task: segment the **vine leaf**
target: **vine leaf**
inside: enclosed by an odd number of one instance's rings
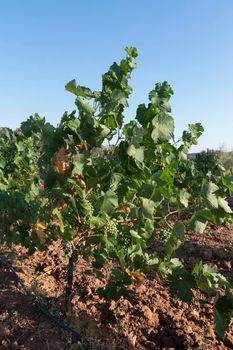
[[[218,201],[219,207],[220,207],[227,213],[231,214],[232,212],[232,210],[229,205],[226,199],[222,198],[223,197],[218,197]]]
[[[143,163],[144,157],[144,152],[142,147],[136,148],[132,143],[128,148],[127,150],[127,154],[133,158],[136,162]]]
[[[233,315],[233,296],[231,292],[227,290],[226,289],[226,294],[223,296],[218,296],[216,299],[215,303],[214,320],[214,328],[219,337],[222,339],[224,338],[226,332],[231,320],[231,318]]]
[[[169,279],[170,281],[170,289],[171,293],[176,295],[176,296],[182,300],[190,303],[193,297],[192,288],[195,288],[196,286],[195,280],[191,273],[186,270],[186,269],[182,267],[177,267],[179,268],[174,269]]]
[[[180,201],[182,205],[186,208],[188,207],[190,197],[192,196],[187,192],[183,190],[181,190],[180,193]]]
[[[172,232],[169,237],[165,243],[165,248],[167,257],[171,257],[173,253],[180,245],[184,240],[184,225],[182,222],[178,221],[177,221],[174,226]]]
[[[157,143],[159,141],[165,141],[170,139],[173,133],[174,129],[174,121],[172,117],[163,113],[157,116],[156,115],[152,121],[153,130],[152,131],[151,136],[154,142],[155,143]]]
[[[105,193],[104,193],[100,199],[100,210],[105,213],[110,214],[114,209],[118,207],[118,198],[115,192],[114,192],[110,190]]]

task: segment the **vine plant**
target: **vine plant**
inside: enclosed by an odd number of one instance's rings
[[[0,128],[0,242],[10,244],[22,244],[28,248],[30,253],[37,249],[43,249],[54,240],[61,239],[65,244],[65,250],[70,249],[72,263],[81,256],[91,261],[98,278],[103,278],[101,270],[107,260],[112,268],[106,287],[99,289],[99,294],[107,300],[116,300],[126,293],[129,286],[134,280],[144,280],[146,271],[156,269],[163,278],[169,280],[171,293],[186,301],[190,301],[193,295],[192,290],[198,288],[205,292],[214,289],[221,290],[215,301],[215,329],[219,336],[223,338],[233,313],[233,297],[230,283],[213,268],[198,262],[192,272],[188,271],[178,259],[173,258],[174,252],[184,240],[186,226],[199,233],[203,233],[208,222],[218,225],[232,223],[232,212],[226,200],[226,195],[233,195],[233,174],[224,175],[224,169],[220,169],[217,175],[210,170],[207,175],[198,169],[195,162],[188,158],[189,148],[197,142],[203,131],[202,124],[190,124],[178,143],[174,141],[174,121],[171,115],[170,101],[173,91],[167,82],[157,83],[149,95],[149,102],[138,106],[135,119],[124,124],[124,111],[128,104],[128,98],[133,91],[128,82],[136,63],[137,50],[133,48],[125,48],[126,56],[119,64],[114,63],[102,78],[102,91],[95,91],[79,85],[73,80],[66,85],[66,90],[75,95],[77,110],[71,113],[65,112],[56,128],[37,115],[32,116],[15,131],[5,128]],[[165,257],[161,258],[147,249],[158,231],[164,232]],[[192,215],[188,222],[182,219],[187,210]],[[177,220],[172,224],[170,218],[174,213]]]

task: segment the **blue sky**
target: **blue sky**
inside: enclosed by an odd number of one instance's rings
[[[233,0],[227,0],[110,0],[88,0],[84,1],[72,0],[42,0],[38,1],[24,0],[7,0],[0,3],[0,125],[15,128],[32,113],[37,112],[53,124],[57,124],[64,110],[72,111],[74,107],[73,96],[64,91],[64,85],[75,77],[79,83],[94,89],[101,88],[101,76],[115,60],[119,61],[124,55],[124,46],[136,46],[139,52],[138,67],[133,74],[131,82],[134,92],[130,100],[130,107],[126,113],[126,120],[134,118],[137,105],[147,101],[147,95],[156,82],[167,80],[175,90],[172,100],[172,114],[175,119],[177,138],[188,123],[199,122],[203,124],[205,131],[194,151],[210,148],[219,148],[222,144],[229,150],[233,149],[233,71],[232,67],[233,57]]]

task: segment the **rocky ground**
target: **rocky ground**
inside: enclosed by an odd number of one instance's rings
[[[135,285],[131,288],[127,297],[121,298],[119,302],[106,303],[99,298],[96,291],[102,283],[93,276],[90,266],[85,261],[79,261],[75,273],[74,288],[71,299],[71,303],[65,317],[65,321],[93,344],[93,349],[114,350],[132,349],[145,350],[157,350],[191,349],[214,350],[233,349],[233,325],[231,325],[224,341],[219,340],[212,329],[213,319],[213,296],[196,291],[193,301],[189,304],[171,296],[166,282],[160,280],[156,273],[149,273],[146,277],[145,284]],[[59,329],[40,312],[23,290],[16,282],[12,273],[0,264],[0,349],[41,350],[85,349],[66,332]],[[11,260],[19,275],[31,292],[33,292],[53,315],[64,319],[64,294],[67,260],[62,251],[59,242],[55,242],[46,252],[36,252],[31,258],[26,254],[26,250],[20,247],[15,247],[11,250],[0,245],[0,252]],[[190,233],[186,234],[186,241],[179,249],[176,254],[188,268],[192,268],[199,259],[218,267],[221,273],[233,282],[233,231],[229,229],[209,227],[203,235]],[[159,241],[155,241],[151,249],[155,249],[159,254],[163,255],[163,249]]]

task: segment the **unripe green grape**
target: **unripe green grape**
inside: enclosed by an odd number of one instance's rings
[[[93,207],[91,203],[86,199],[83,199],[80,203],[80,210],[82,215],[84,216],[88,216],[88,217],[92,216],[93,212]]]
[[[119,232],[117,225],[117,222],[113,220],[111,220],[106,224],[105,228],[108,233],[116,238],[118,236]]]
[[[128,248],[126,247],[130,246],[131,242],[131,237],[126,234],[128,233],[124,232],[120,231],[122,232],[119,232],[118,237],[121,244],[124,248]]]

